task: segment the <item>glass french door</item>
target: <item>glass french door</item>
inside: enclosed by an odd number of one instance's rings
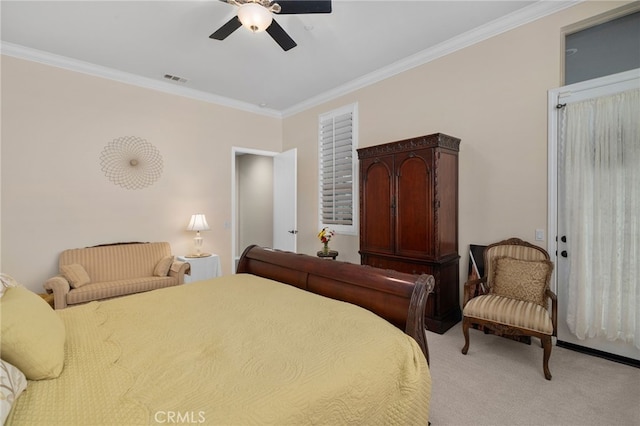
[[[593,216],[587,215],[574,215],[569,219],[569,205],[574,205],[575,196],[589,188],[580,188],[586,183],[567,178],[571,175],[565,167],[565,160],[572,145],[577,142],[568,137],[567,126],[577,124],[568,122],[563,110],[567,105],[591,99],[596,99],[635,89],[640,88],[640,69],[579,83],[550,91],[549,96],[550,139],[549,154],[549,171],[550,175],[549,198],[550,211],[549,215],[550,235],[557,235],[556,241],[550,242],[549,251],[556,264],[555,276],[555,284],[558,297],[558,344],[568,343],[634,359],[640,359],[640,350],[632,344],[626,343],[620,340],[611,341],[601,336],[579,338],[571,329],[575,329],[575,324],[568,326],[574,316],[572,310],[576,307],[575,292],[569,290],[569,282],[576,283],[577,274],[587,279],[597,279],[594,274],[584,275],[585,265],[591,273],[594,266],[585,264],[598,259],[584,258],[584,250],[575,250],[582,244],[590,244],[590,237],[581,232],[576,233],[576,229],[597,229],[595,222],[576,226],[575,220],[596,220],[588,217],[598,217],[600,212],[595,211]],[[604,212],[609,206],[595,201],[593,205]],[[599,304],[598,297],[582,304]],[[606,240],[609,236],[600,234],[598,238]]]

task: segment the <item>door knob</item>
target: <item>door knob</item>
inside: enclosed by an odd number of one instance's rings
[[[568,258],[568,254],[566,250],[562,250],[564,251],[561,251],[561,256],[566,258],[567,256]]]
[[[562,242],[565,243],[567,242],[567,238],[566,236],[562,236],[561,239]]]

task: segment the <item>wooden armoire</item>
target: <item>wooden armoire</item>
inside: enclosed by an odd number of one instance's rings
[[[358,149],[360,172],[360,248],[361,264],[415,274],[426,273],[434,276],[436,284],[433,294],[429,296],[425,318],[428,329],[441,334],[461,320],[459,298],[458,209],[458,156],[460,139],[438,133],[380,145]]]

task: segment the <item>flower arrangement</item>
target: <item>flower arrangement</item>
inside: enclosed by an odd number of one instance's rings
[[[335,231],[328,228],[329,227],[325,227],[318,233],[318,237],[323,244],[324,246],[324,251],[327,252],[329,251],[328,243],[334,235]]]

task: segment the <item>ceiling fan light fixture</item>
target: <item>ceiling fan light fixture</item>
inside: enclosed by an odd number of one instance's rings
[[[255,33],[263,31],[267,29],[271,25],[273,17],[271,11],[257,3],[252,2],[243,4],[239,7],[237,15],[240,21],[244,27]]]

